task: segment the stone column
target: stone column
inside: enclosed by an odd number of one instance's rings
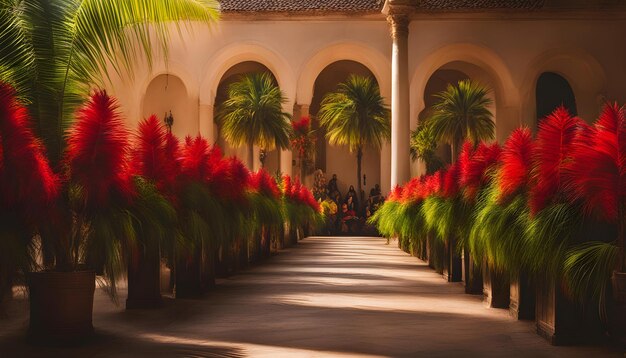
[[[401,12],[395,11],[392,7],[387,18],[391,26],[391,33],[393,41],[392,52],[392,85],[391,114],[392,129],[391,132],[391,187],[404,184],[410,179],[410,154],[409,149],[410,129],[408,65],[408,27],[410,19],[406,11]]]
[[[280,161],[279,159],[280,165],[280,170],[283,174],[287,174],[292,176],[293,172],[292,167],[292,154],[291,150],[282,150],[279,155]],[[294,102],[291,102],[283,104],[283,111],[288,113],[292,113],[293,115],[297,114],[295,110],[296,105],[295,107],[293,103]]]
[[[214,130],[214,106],[212,105],[200,103],[198,116],[199,118],[199,133],[204,137],[212,144],[216,141]]]

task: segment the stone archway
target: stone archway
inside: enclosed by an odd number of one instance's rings
[[[558,106],[564,106],[573,115],[578,115],[576,100],[573,90],[569,83],[565,78],[554,72],[544,72],[538,78],[535,91],[536,105],[536,125],[545,117],[552,113]]]
[[[241,42],[224,47],[208,60],[202,72],[204,74],[200,85],[199,98],[201,112],[200,119],[200,127],[215,141],[214,115],[215,111],[215,101],[219,85],[225,75],[232,67],[245,62],[256,62],[268,69],[274,76],[279,86],[286,96],[287,100],[282,109],[289,114],[293,112],[296,84],[290,64],[274,50],[253,42]],[[279,158],[279,168],[282,173],[292,175],[292,158],[291,151],[280,151]]]
[[[160,74],[153,78],[148,84],[143,97],[141,107],[141,117],[145,118],[153,114],[158,116],[162,121],[165,115],[171,113],[174,119],[172,129],[172,133],[181,138],[183,138],[188,135],[195,135],[199,132],[197,117],[197,104],[189,94],[187,87],[183,81],[177,76],[169,74]]]
[[[219,82],[214,101],[216,113],[219,111],[221,105],[228,97],[228,87],[233,83],[237,81],[244,75],[254,73],[266,72],[271,74],[277,84],[276,78],[273,73],[264,65],[258,62],[252,61],[245,61],[237,64],[228,69],[223,75]],[[246,163],[249,155],[249,148],[245,146],[238,148],[234,147],[227,143],[222,134],[219,125],[215,125],[215,131],[216,135],[215,142],[223,149],[225,156],[236,156]],[[272,174],[280,169],[280,164],[279,151],[273,150],[268,152],[265,161],[265,170]],[[256,169],[260,167],[260,163],[258,158],[259,148],[254,148],[253,168],[249,169]]]
[[[339,190],[344,195],[351,184],[356,188],[357,184],[356,171],[357,173],[356,154],[349,151],[347,147],[330,145],[325,137],[325,133],[316,119],[323,97],[329,92],[335,91],[339,83],[343,82],[352,74],[375,78],[372,72],[363,64],[349,60],[341,60],[328,65],[320,72],[315,81],[313,96],[309,110],[317,133],[317,139],[315,169],[322,169],[329,177],[337,173]],[[362,174],[366,176],[363,187],[366,199],[369,191],[376,184],[381,184],[381,151],[374,148],[365,148],[362,163]]]
[[[605,87],[607,82],[604,70],[597,60],[581,49],[554,49],[546,52],[537,57],[530,65],[521,88],[524,98],[523,114],[524,122],[531,127],[535,125],[537,117],[537,105],[536,90],[541,75],[548,72],[560,76],[566,81],[572,92],[575,99],[577,113],[583,119],[590,122],[596,118],[603,103]]]
[[[391,62],[388,56],[366,44],[355,42],[343,42],[324,47],[314,51],[312,56],[305,61],[298,78],[296,98],[297,108],[303,108],[305,114],[314,113],[310,108],[314,97],[315,83],[322,71],[334,63],[345,61],[357,63],[366,68],[378,83],[382,94],[387,104],[391,103]],[[389,143],[384,143],[380,153],[380,166],[379,170],[380,176],[379,182],[384,195],[388,194],[391,187],[391,152]],[[368,179],[368,185],[373,182]]]

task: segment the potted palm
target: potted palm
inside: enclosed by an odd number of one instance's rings
[[[576,235],[583,232],[583,219],[576,203],[568,199],[566,187],[567,170],[574,144],[578,136],[585,133],[586,126],[581,119],[572,116],[565,108],[561,107],[541,121],[534,146],[528,202],[530,213],[529,221],[524,236],[524,250],[523,263],[537,278],[537,288],[536,317],[538,333],[554,344],[568,343],[577,339],[577,333],[580,329],[580,315],[563,289],[563,263],[566,251]]]
[[[574,141],[572,159],[567,169],[569,179],[570,199],[581,202],[584,215],[600,221],[601,226],[614,228],[606,235],[601,235],[602,231],[594,230],[594,239],[574,245],[567,250],[564,263],[565,279],[570,293],[582,303],[590,298],[599,303],[602,315],[609,318],[609,331],[611,335],[623,341],[626,336],[626,328],[623,323],[626,316],[626,265],[624,250],[624,242],[626,238],[626,228],[624,198],[626,194],[625,165],[623,158],[626,153],[626,109],[615,104],[606,104],[596,123],[581,135],[580,140]],[[613,294],[609,305],[605,305],[609,291]],[[603,311],[608,306],[610,312]]]
[[[76,122],[68,133],[63,195],[56,203],[51,219],[42,234],[42,244],[49,258],[44,271],[30,273],[28,278],[31,308],[29,333],[32,339],[71,342],[89,335],[93,330],[91,318],[96,273],[100,274],[108,284],[109,293],[115,298],[117,282],[124,272],[126,262],[124,258],[135,243],[135,232],[130,209],[137,195],[130,169],[127,155],[130,148],[128,133],[124,128],[115,103],[104,91],[97,91],[85,106],[79,110]]]
[[[137,243],[130,254],[130,261],[128,267],[128,294],[126,302],[127,309],[159,307],[161,300],[161,257],[169,258],[171,268],[177,242],[181,242],[174,208],[172,202],[176,200],[175,193],[176,177],[178,173],[177,157],[168,152],[168,142],[171,142],[171,134],[166,132],[164,125],[153,115],[139,124],[131,156],[132,171],[136,175],[135,184],[138,194],[132,209],[137,236]]]
[[[184,144],[177,155],[180,159],[180,175],[177,196],[179,202],[177,206],[180,226],[188,245],[181,248],[177,254],[175,298],[198,298],[213,284],[214,274],[212,270],[214,266],[214,255],[205,255],[209,252],[213,254],[213,249],[220,235],[224,230],[224,214],[217,199],[210,190],[209,183],[214,164],[221,160],[221,153],[218,148],[212,148],[204,138],[199,136],[195,138],[187,137]],[[171,145],[173,149],[177,146],[175,140]]]
[[[494,138],[495,128],[492,114],[488,108],[494,103],[489,96],[489,89],[475,81],[469,80],[463,80],[455,84],[451,84],[443,91],[435,95],[437,101],[432,108],[431,114],[427,120],[427,134],[436,142],[444,141],[451,146],[451,162],[454,163],[457,159],[462,142],[468,140],[475,144],[483,140],[490,140]],[[466,289],[471,291],[470,287],[479,286],[475,283],[467,280],[476,277],[473,273],[474,267],[479,266],[474,263],[470,254],[466,252],[462,255],[464,260],[463,267],[465,271],[463,275],[466,279]],[[465,237],[451,239],[465,241]],[[449,251],[449,256],[453,255],[454,250]],[[459,267],[458,263],[454,263],[453,267]],[[453,276],[457,277],[462,275],[453,273]],[[466,247],[462,248],[467,251]]]
[[[391,134],[390,111],[385,104],[377,83],[370,77],[352,75],[344,82],[339,84],[337,91],[326,94],[321,102],[318,117],[321,126],[326,132],[326,137],[332,145],[346,145],[351,152],[356,152],[357,166],[357,208],[362,205],[363,197],[361,167],[365,148],[370,147],[379,150],[383,142],[389,139]]]
[[[521,259],[524,248],[522,234],[527,226],[529,213],[527,203],[528,181],[531,167],[533,140],[529,128],[520,128],[513,132],[504,145],[499,166],[484,194],[479,198],[470,237],[474,251],[481,252],[486,259],[487,265],[495,271],[507,274],[510,278],[511,282],[509,302],[510,312],[513,317],[523,319],[533,319],[535,314],[535,292],[529,273],[523,268]]]

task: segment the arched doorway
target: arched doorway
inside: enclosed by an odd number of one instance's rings
[[[535,93],[536,97],[536,124],[560,106],[564,106],[573,115],[578,115],[575,95],[569,83],[565,78],[558,74],[553,72],[544,72],[539,77],[537,81]]]
[[[476,65],[462,61],[453,61],[438,68],[429,78],[426,84],[423,94],[424,108],[418,115],[418,121],[426,120],[432,111],[432,107],[437,101],[436,94],[446,90],[447,86],[458,84],[459,81],[470,79],[481,84],[489,89],[488,96],[492,99],[492,104],[489,109],[493,115],[494,122],[497,122],[496,115],[497,102],[498,98],[495,87],[496,83],[488,72]],[[443,165],[450,163],[452,159],[450,144],[441,142],[435,153],[437,159],[441,161]],[[414,169],[419,173],[426,173],[426,168],[424,163],[418,163],[419,167]]]
[[[329,144],[325,136],[325,131],[319,127],[317,116],[322,99],[327,93],[336,91],[339,83],[343,82],[352,74],[370,77],[375,80],[374,76],[368,68],[357,62],[349,60],[340,60],[329,65],[320,72],[315,81],[312,101],[309,110],[314,128],[317,134],[315,161],[315,168],[320,169],[326,173],[328,179],[334,174],[338,176],[338,187],[341,193],[345,195],[350,185],[357,187],[357,166],[356,153],[351,153],[346,146],[333,146]],[[364,151],[362,162],[362,175],[366,176],[362,186],[366,199],[371,188],[380,183],[381,177],[381,159],[380,150],[367,147]]]
[[[180,78],[174,75],[167,74],[163,74],[155,77],[147,87],[143,101],[142,112],[143,119],[155,114],[163,121],[165,116],[171,113],[174,119],[171,132],[180,138],[183,138],[188,135],[194,135],[198,134],[197,105],[189,96],[186,86]]]
[[[215,105],[215,113],[217,114],[222,104],[228,97],[228,89],[229,85],[239,80],[244,75],[252,73],[267,72],[271,74],[277,84],[274,74],[265,66],[259,62],[251,61],[245,61],[235,65],[225,72],[220,81],[216,92]],[[226,156],[236,156],[246,163],[248,158],[249,151],[246,145],[239,148],[235,148],[231,146],[225,141],[218,124],[216,124],[215,133],[217,133],[216,142],[223,150]],[[280,167],[279,154],[279,150],[273,150],[268,152],[265,161],[265,170],[272,174],[278,171]],[[254,168],[249,169],[255,169],[260,166],[258,158],[258,148],[254,149]]]

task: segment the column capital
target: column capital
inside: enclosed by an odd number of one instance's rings
[[[405,38],[408,37],[408,26],[410,22],[410,14],[408,10],[404,7],[398,8],[392,7],[387,15],[387,20],[391,26],[391,34],[393,39],[397,39],[403,37]]]

